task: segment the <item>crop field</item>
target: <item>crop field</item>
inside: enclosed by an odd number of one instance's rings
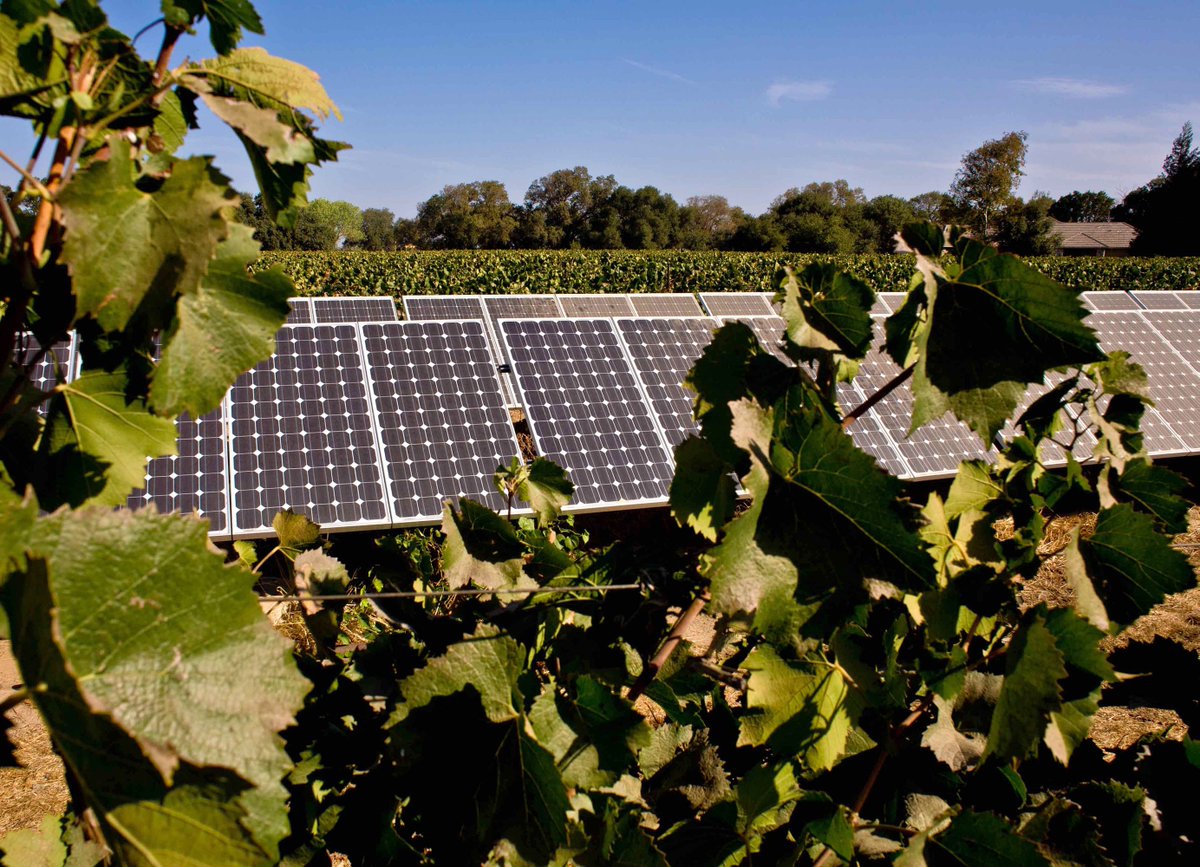
[[[774,272],[780,263],[799,268],[814,262],[834,262],[869,284],[877,292],[906,290],[915,263],[911,256],[867,254],[841,257],[800,254],[669,251],[421,251],[385,252],[340,251],[332,252],[267,252],[255,264],[260,270],[279,264],[296,285],[299,295],[369,294],[378,295],[621,292],[771,291]],[[1200,288],[1200,258],[1096,258],[1044,257],[1023,260],[1059,282],[1078,290],[1185,290]]]

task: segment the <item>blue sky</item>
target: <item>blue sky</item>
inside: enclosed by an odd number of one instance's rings
[[[627,2],[312,2],[257,2],[268,34],[246,40],[316,69],[345,117],[325,126],[325,135],[354,145],[338,164],[317,171],[312,194],[412,215],[418,203],[448,183],[497,178],[519,202],[531,180],[558,168],[580,165],[634,187],[652,183],[682,201],[691,195],[719,193],[756,214],[787,187],[844,177],[870,194],[908,195],[948,187],[962,155],[985,140],[1019,128],[1030,133],[1027,173],[1019,192],[1102,189],[1117,197],[1153,177],[1184,120],[1200,121],[1200,2],[1014,2],[1003,3]],[[191,140],[192,151],[216,154],[219,165],[245,189],[253,180],[235,141],[209,118]],[[104,3],[115,25],[132,33],[157,15],[157,2]],[[25,136],[5,120],[0,140],[6,150]],[[212,53],[205,39],[185,42],[185,51],[196,59]],[[148,54],[156,46],[157,32],[139,43]]]

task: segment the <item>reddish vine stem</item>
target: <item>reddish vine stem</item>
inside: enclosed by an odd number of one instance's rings
[[[910,378],[914,371],[916,365],[910,365],[861,404],[844,417],[842,424],[843,428],[848,427]]]
[[[627,697],[632,702],[639,698],[657,675],[672,653],[682,640],[683,635],[711,598],[709,591],[705,589],[699,593],[689,606],[680,616],[652,659],[645,666],[642,673],[631,688]]]

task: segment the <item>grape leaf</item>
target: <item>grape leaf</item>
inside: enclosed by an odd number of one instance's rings
[[[163,0],[162,6],[165,19],[174,26],[189,27],[203,16],[208,19],[210,28],[210,41],[216,51],[223,56],[229,54],[240,41],[243,28],[252,33],[262,35],[264,31],[261,19],[249,0]]]
[[[782,659],[770,644],[763,644],[751,652],[743,667],[750,672],[747,689],[747,713],[741,720],[738,744],[756,746],[767,744],[784,755],[798,755],[810,771],[821,771],[831,769],[843,755],[852,723],[848,705],[849,688],[839,671],[830,666],[809,665],[799,668]]]
[[[524,571],[524,547],[510,522],[483,506],[467,498],[461,498],[457,511],[449,502],[445,508],[442,527],[445,538],[442,550],[443,576],[452,590],[472,584],[478,587],[490,589],[537,586]]]
[[[701,536],[715,543],[720,529],[732,517],[735,505],[735,484],[729,467],[717,454],[708,440],[689,436],[675,448],[676,471],[670,485],[670,505],[673,516],[681,526],[688,526]]]
[[[516,496],[529,504],[540,522],[544,524],[554,520],[569,501],[574,492],[574,484],[568,479],[564,469],[548,459],[538,457],[525,467],[516,484]]]
[[[840,269],[832,263],[813,263],[796,274],[787,266],[776,273],[776,284],[784,293],[783,313],[788,341],[801,349],[833,351],[854,358],[863,358],[871,344],[873,326],[869,313],[875,299],[874,292],[866,283]]]
[[[584,676],[576,679],[573,695],[563,695],[554,687],[545,688],[535,701],[529,713],[529,719],[538,741],[553,755],[565,785],[571,787],[594,789],[613,784],[632,763],[638,751],[650,745],[650,730],[643,719],[632,708],[592,678]]]
[[[206,156],[174,161],[169,176],[161,183],[139,176],[129,143],[117,135],[109,138],[110,159],[90,162],[58,196],[66,230],[61,257],[70,270],[77,302],[77,316],[93,315],[105,330],[123,330],[135,313],[145,315],[142,308],[147,302],[164,308],[175,296],[196,292],[220,243],[227,235],[235,203],[227,179],[214,170]]]
[[[954,817],[946,829],[926,839],[924,847],[925,863],[930,867],[1032,867],[1050,867],[1050,862],[1041,852],[1035,843],[1020,836],[1015,829],[993,814],[967,810]]]
[[[163,336],[163,350],[151,382],[150,402],[158,414],[175,416],[185,411],[198,418],[218,406],[235,378],[275,352],[274,336],[286,318],[289,309],[287,299],[295,287],[278,267],[251,274],[246,268],[256,257],[259,249],[251,228],[235,223],[229,227],[230,236],[217,247],[216,257],[196,290],[179,298],[175,318]]]
[[[1103,602],[1109,618],[1118,623],[1129,623],[1148,611],[1168,594],[1182,591],[1196,585],[1195,575],[1185,555],[1171,548],[1170,539],[1155,531],[1153,517],[1135,512],[1132,505],[1126,503],[1100,510],[1093,536],[1079,542],[1080,551],[1097,594]]]
[[[277,537],[280,548],[293,556],[302,550],[320,544],[320,526],[302,514],[289,509],[283,509],[273,517],[272,528]]]
[[[1046,370],[1071,364],[1083,364],[1104,359],[1093,331],[1082,322],[1086,312],[1076,292],[1059,284],[1014,257],[964,237],[954,247],[960,266],[953,278],[937,268],[925,321],[915,335],[919,356],[912,383],[914,399],[912,430],[950,410],[988,443],[1015,410],[1029,383],[1043,383]],[[901,365],[908,359],[895,358]]]
[[[1011,758],[1024,758],[1035,754],[1045,731],[1049,714],[1060,709],[1062,705],[1059,683],[1067,677],[1065,662],[1054,636],[1040,617],[1034,617],[1021,626],[1014,635],[1005,654],[1006,673],[993,716],[984,757],[995,756],[1001,761]]]
[[[196,77],[203,79],[218,93],[227,92],[240,99],[278,111],[289,110],[310,110],[322,120],[331,114],[341,120],[341,113],[329,97],[316,73],[297,63],[271,55],[259,46],[233,50],[221,57],[193,64],[184,69],[182,76],[184,85],[189,86],[189,78]]]
[[[1130,500],[1136,507],[1152,516],[1160,529],[1169,533],[1181,533],[1187,531],[1187,515],[1190,505],[1180,494],[1186,490],[1189,484],[1186,478],[1171,470],[1151,464],[1144,457],[1127,462],[1113,485],[1115,494],[1118,498]]]
[[[485,715],[492,723],[517,719],[524,702],[518,684],[518,678],[524,667],[525,651],[514,639],[501,634],[493,627],[481,623],[469,640],[451,645],[445,654],[430,661],[400,683],[400,689],[405,701],[398,706],[391,720],[392,725],[402,721],[415,709],[425,706],[435,697],[452,695],[470,686],[479,693]]]
[[[791,812],[791,805],[802,797],[803,792],[797,781],[794,768],[789,761],[773,767],[761,766],[750,769],[736,787],[736,799],[738,810],[738,830],[743,839],[759,836],[776,829],[786,822]]]
[[[715,608],[729,613],[754,612],[766,597],[797,592],[810,599],[839,589],[838,582],[870,577],[890,581],[902,587],[924,588],[933,583],[932,563],[907,525],[898,481],[881,470],[872,457],[858,449],[840,425],[812,403],[812,394],[797,386],[768,411],[752,400],[732,404],[732,440],[751,457],[753,470],[742,482],[754,498],[751,508],[728,524],[724,540],[704,556],[703,571],[710,578]]]
[[[13,647],[25,682],[37,685],[33,699],[65,760],[72,768],[119,855],[129,863],[266,864],[287,830],[286,793],[280,781],[290,763],[276,735],[290,722],[308,686],[291,665],[287,642],[272,631],[262,615],[247,571],[226,567],[209,546],[204,523],[176,516],[85,509],[41,519],[31,547],[36,558],[21,579],[5,583],[5,606],[15,626]],[[206,605],[197,609],[191,589],[197,582],[206,587]]]
[[[216,95],[203,80],[191,79],[188,86],[218,118],[237,131],[242,138],[254,143],[261,151],[264,158],[272,164],[302,164],[317,162],[313,142],[305,133],[294,126],[281,121],[277,111],[235,98]]]
[[[0,865],[7,867],[64,867],[68,854],[67,847],[61,838],[62,830],[60,819],[52,814],[44,817],[37,829],[27,828],[11,831],[0,838]]]
[[[147,459],[177,453],[176,430],[173,420],[150,415],[143,400],[127,401],[128,380],[123,372],[88,371],[71,382],[60,384],[50,405],[45,432],[40,445],[41,453],[51,462],[53,483],[38,489],[44,509],[54,508],[62,503],[108,505],[123,504],[130,491],[145,484]]]

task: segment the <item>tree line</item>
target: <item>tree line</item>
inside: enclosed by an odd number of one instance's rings
[[[1192,146],[1192,126],[1186,123],[1165,161],[1162,174],[1127,195],[1120,204],[1103,191],[1074,191],[1057,199],[1037,191],[1026,200],[1016,194],[1024,169],[1028,138],[1025,132],[1010,132],[967,153],[947,191],[933,191],[909,198],[892,195],[868,196],[844,179],[811,183],[781,192],[763,214],[753,215],[719,195],[690,196],[683,204],[651,185],[635,189],[619,184],[613,175],[594,175],[584,166],[556,170],[532,182],[521,203],[513,203],[503,182],[489,180],[450,184],[419,204],[416,218],[398,217],[386,207],[361,209],[349,202],[316,199],[300,212],[292,228],[279,227],[267,214],[260,197],[243,196],[240,219],[253,227],[264,249],[330,250],[345,247],[371,250],[422,249],[680,249],[848,254],[892,251],[897,230],[915,218],[962,225],[1004,250],[1024,255],[1049,255],[1057,251],[1052,221],[1097,222],[1124,219],[1140,229],[1134,252],[1144,255],[1199,255],[1200,150]]]

